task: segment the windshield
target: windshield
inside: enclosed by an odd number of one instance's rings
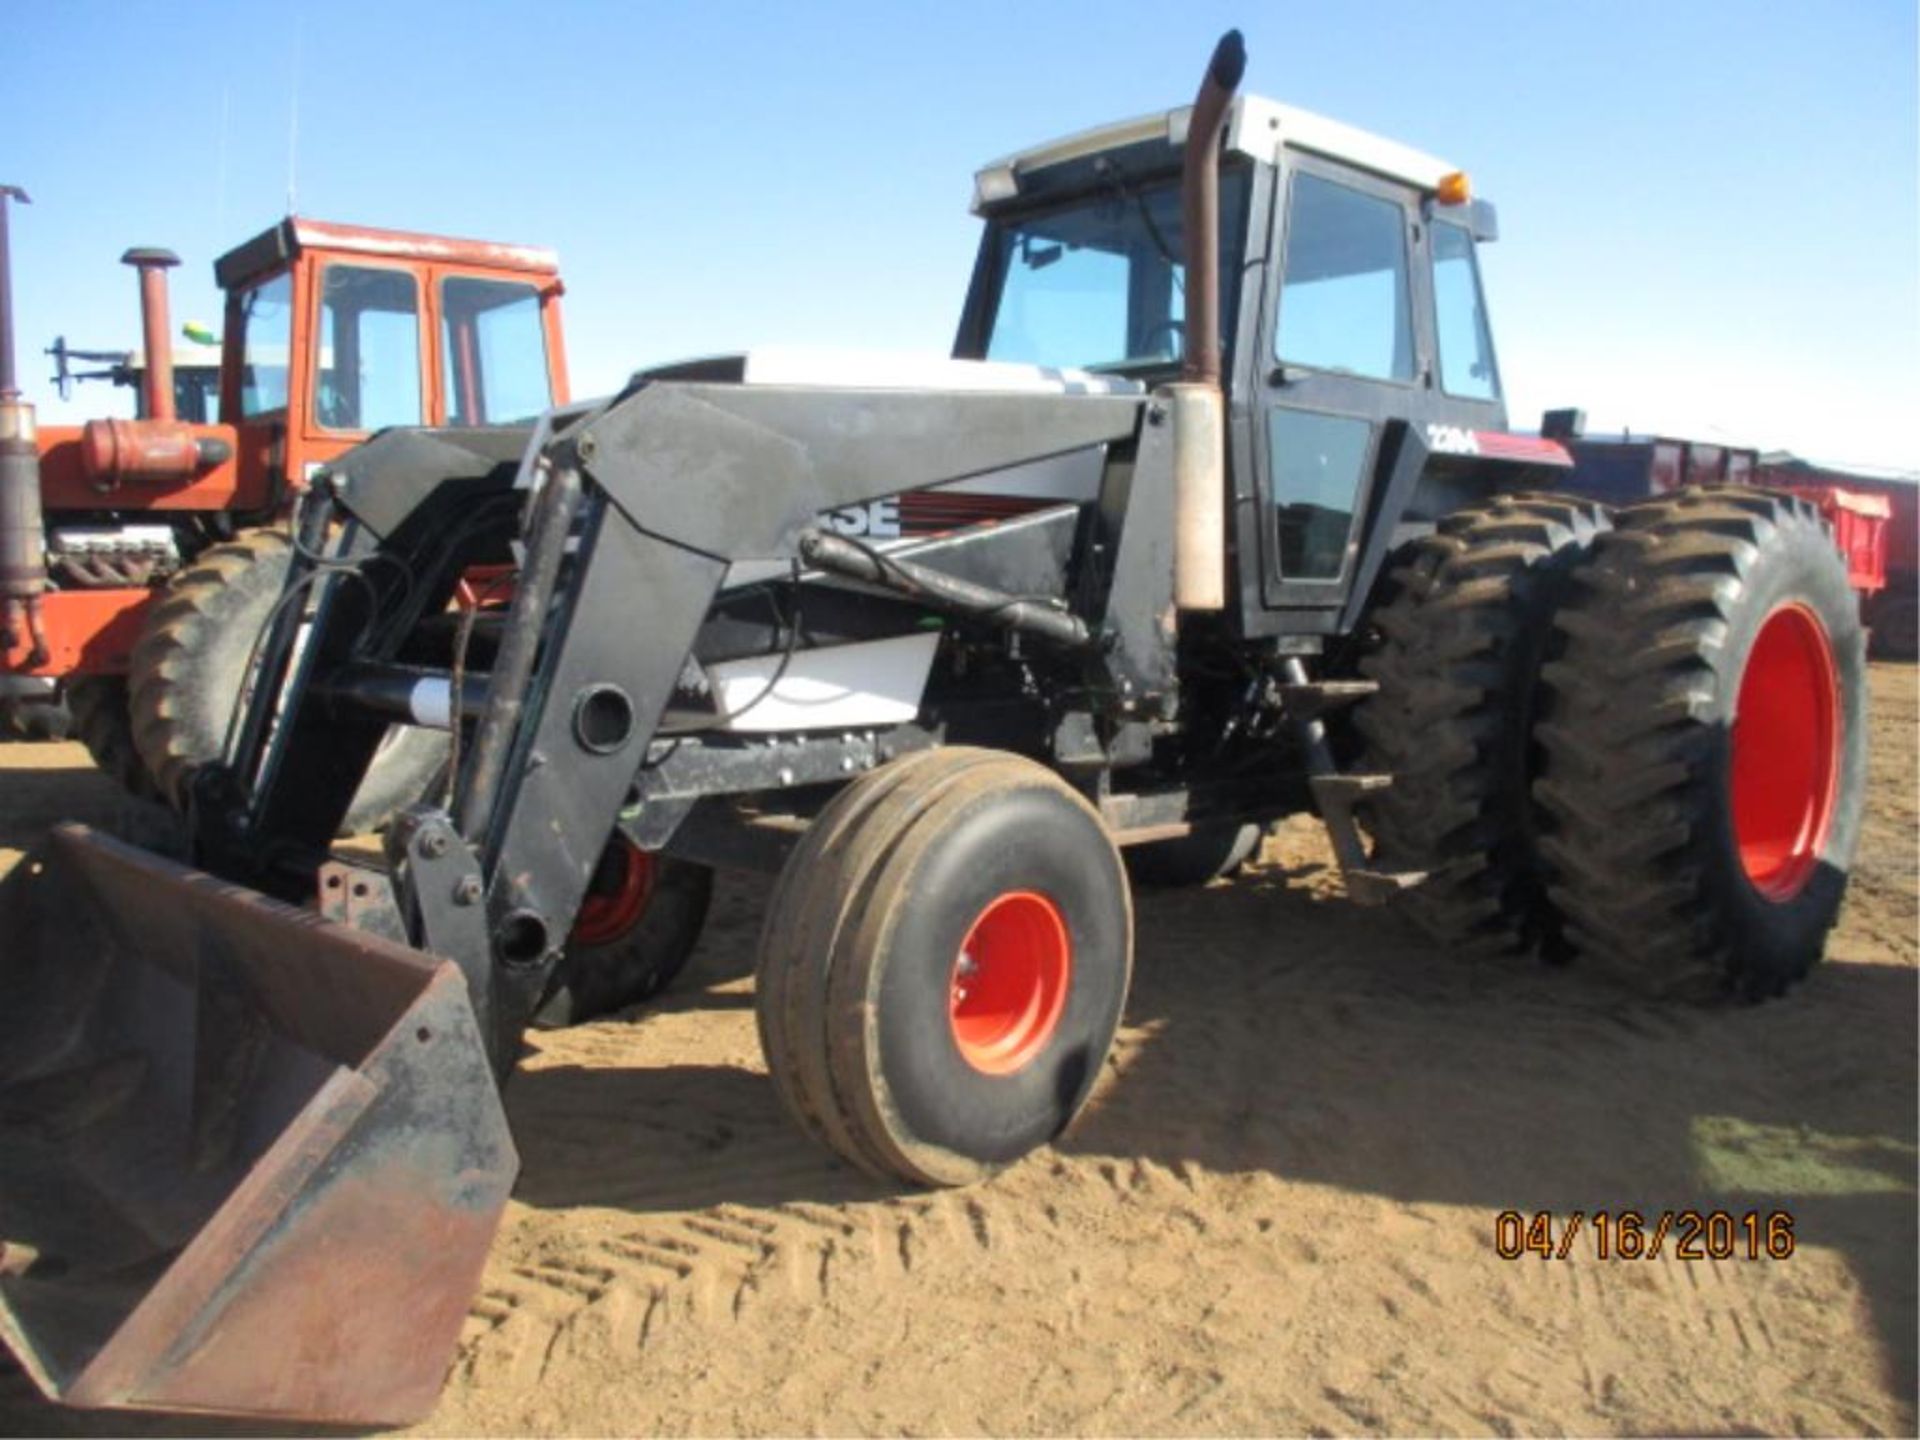
[[[1181,361],[1184,314],[1184,232],[1178,176],[1139,185],[1115,180],[1108,189],[1047,210],[993,222],[993,267],[998,282],[985,358],[1055,367],[1114,369],[1163,367]],[[1222,173],[1220,189],[1222,223],[1221,306],[1225,317],[1234,314],[1246,212],[1247,170],[1238,167]],[[1221,328],[1231,335],[1230,319]]]

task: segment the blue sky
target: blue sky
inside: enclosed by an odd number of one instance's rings
[[[1657,430],[1785,448],[1835,462],[1920,469],[1920,133],[1915,6],[1908,0],[1749,2],[1219,4],[716,4],[102,3],[20,5],[8,19],[10,62],[0,88],[1,177],[34,195],[13,226],[20,363],[45,421],[111,410],[99,386],[57,404],[39,351],[57,335],[105,347],[137,343],[135,287],[116,257],[131,243],[178,250],[174,316],[219,323],[210,259],[285,212],[294,89],[300,97],[292,166],[299,212],[322,218],[551,245],[561,253],[576,392],[607,390],[639,364],[769,342],[944,349],[950,342],[978,231],[966,210],[974,168],[1006,151],[1093,124],[1186,102],[1217,34],[1237,24],[1248,39],[1248,88],[1383,133],[1456,162],[1500,208],[1503,236],[1483,261],[1515,426],[1532,426],[1543,406],[1581,404],[1596,429]]]

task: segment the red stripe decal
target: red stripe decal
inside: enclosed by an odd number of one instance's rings
[[[1480,454],[1487,457],[1520,461],[1571,469],[1575,463],[1566,448],[1552,440],[1503,432],[1474,431],[1473,436]]]
[[[972,525],[1012,518],[1068,502],[1060,497],[1011,496],[962,492],[919,491],[900,495],[898,506],[899,523],[903,533],[923,535],[965,528]]]

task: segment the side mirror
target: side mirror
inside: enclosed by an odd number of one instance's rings
[[[1583,411],[1574,407],[1544,411],[1540,425],[1541,438],[1558,441],[1575,441],[1584,437],[1586,418]]]

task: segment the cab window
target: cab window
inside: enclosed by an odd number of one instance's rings
[[[417,280],[405,271],[332,264],[324,270],[313,405],[316,424],[331,430],[368,431],[395,425],[419,424],[423,420],[420,366],[419,302]]]
[[[1352,548],[1354,509],[1372,445],[1373,424],[1361,418],[1275,405],[1269,412],[1271,479],[1281,574],[1289,580],[1336,581],[1344,573]]]
[[[1400,205],[1302,171],[1292,183],[1276,346],[1279,361],[1376,380],[1411,381],[1415,371],[1410,315],[1406,227]]]
[[[1181,361],[1185,307],[1185,239],[1178,177],[1133,183],[1113,177],[1107,188],[1047,208],[994,220],[991,230],[996,291],[985,359],[1051,367],[1114,370],[1167,368]],[[1234,315],[1248,200],[1248,171],[1232,166],[1220,176],[1221,314]]]
[[[292,302],[292,276],[284,273],[246,292],[241,303],[242,361],[240,402],[242,416],[252,417],[286,409],[288,397]]]
[[[1438,221],[1432,227],[1435,332],[1437,336],[1442,390],[1455,398],[1492,401],[1499,397],[1498,377],[1472,237],[1463,226]]]
[[[502,424],[525,420],[543,413],[553,402],[539,294],[532,284],[459,276],[446,278],[441,287],[443,383],[450,425]]]

